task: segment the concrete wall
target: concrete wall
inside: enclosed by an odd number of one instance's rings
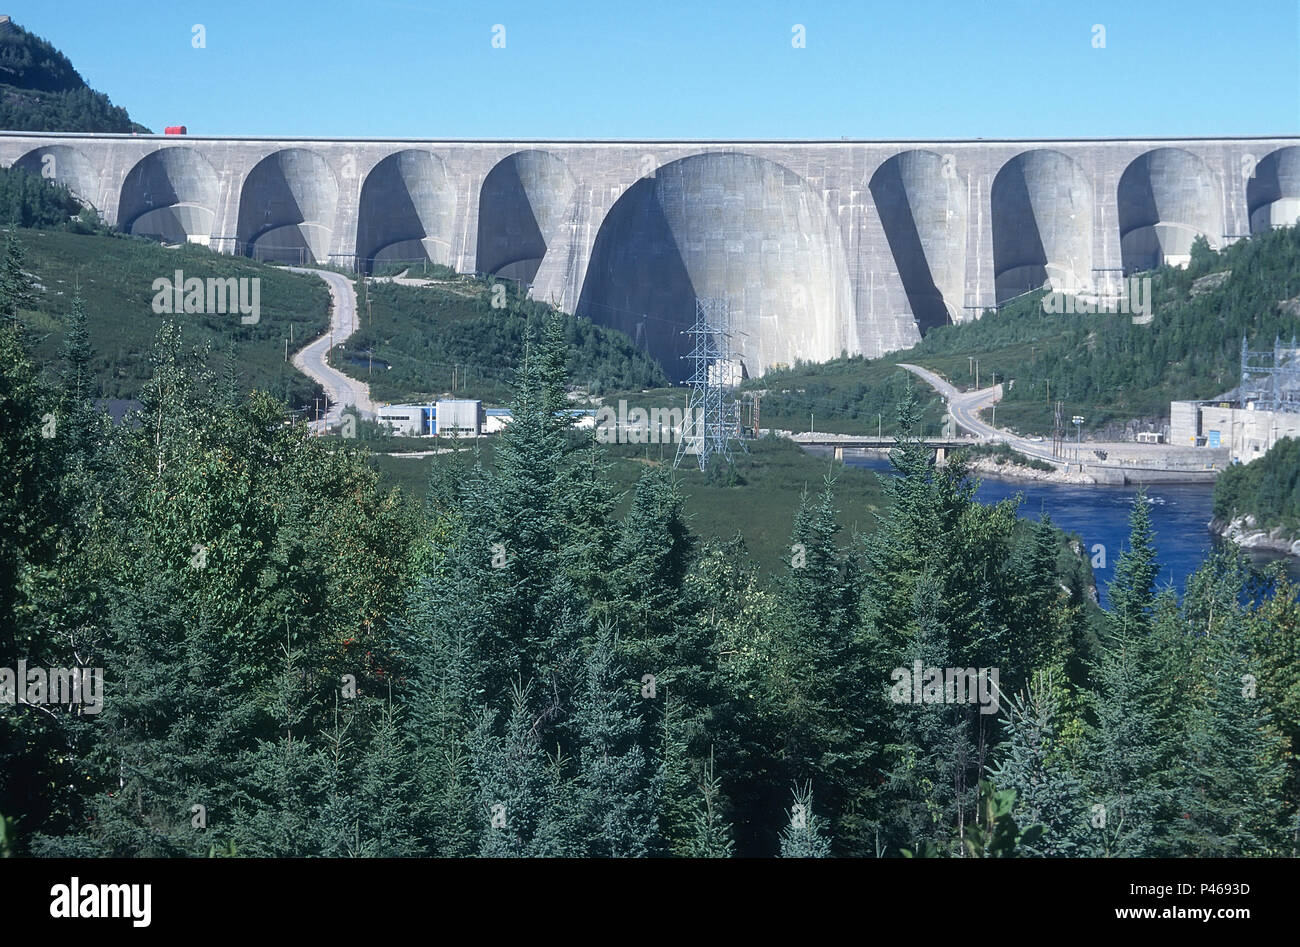
[[[1170,445],[1189,446],[1194,446],[1196,442],[1196,437],[1200,435],[1200,402],[1190,401],[1172,401],[1171,406],[1170,429],[1169,441]]]
[[[1215,247],[1300,218],[1300,138],[1145,140],[875,142],[575,142],[288,140],[148,136],[0,134],[0,165],[19,165],[65,184],[111,222],[137,233],[209,243],[214,249],[294,262],[430,259],[466,272],[485,271],[529,282],[532,296],[625,330],[679,379],[686,373],[680,331],[694,319],[694,296],[726,295],[731,303],[734,350],[751,376],[798,359],[825,359],[844,351],[874,356],[908,346],[933,325],[965,319],[1044,283],[1065,290],[1085,283],[1114,292],[1122,273],[1184,258],[1198,232]]]
[[[1300,413],[1259,411],[1236,408],[1223,408],[1208,404],[1202,406],[1200,416],[1201,434],[1208,438],[1211,431],[1220,431],[1220,444],[1228,449],[1234,462],[1247,463],[1260,457],[1279,439],[1300,436]]]

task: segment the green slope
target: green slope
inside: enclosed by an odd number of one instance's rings
[[[328,328],[329,296],[323,280],[193,246],[171,249],[140,238],[40,230],[17,231],[26,257],[25,268],[37,281],[33,308],[22,313],[22,319],[33,336],[37,359],[48,367],[55,366],[73,293],[79,285],[85,304],[93,353],[94,387],[99,398],[135,398],[149,374],[149,355],[157,330],[169,316],[153,313],[154,281],[161,278],[173,279],[178,268],[188,277],[260,278],[260,322],[242,326],[239,314],[180,315],[186,341],[198,345],[211,342],[210,367],[220,372],[230,345],[244,386],[265,390],[298,405],[308,403],[319,393],[315,384],[284,362],[285,343],[293,333],[292,352]]]
[[[876,430],[876,414],[895,401],[899,384],[897,362],[911,362],[937,371],[961,388],[974,387],[977,359],[980,385],[1005,381],[1003,402],[997,408],[997,422],[1025,433],[1050,434],[1055,400],[1063,400],[1065,415],[1084,414],[1090,431],[1134,419],[1168,418],[1170,400],[1211,398],[1237,386],[1242,335],[1255,347],[1270,347],[1276,335],[1288,339],[1300,329],[1300,226],[1275,230],[1237,243],[1220,253],[1202,251],[1187,270],[1167,267],[1142,275],[1151,279],[1151,322],[1140,326],[1124,313],[1050,314],[1043,310],[1043,292],[1025,296],[970,323],[933,329],[917,346],[879,359],[842,359],[816,366],[802,366],[746,383],[748,388],[768,389],[762,405],[763,422],[795,421],[784,425],[806,430],[809,412],[816,414],[818,429],[864,433]],[[931,420],[939,407],[931,401]]]
[[[508,402],[517,367],[522,363],[527,333],[539,332],[550,307],[507,290],[508,284],[461,275],[424,288],[372,281],[359,285],[360,330],[345,345],[331,353],[331,364],[345,373],[369,382],[375,400],[392,402],[421,401],[453,392],[459,397],[479,398],[492,404]],[[572,354],[568,365],[574,382],[595,394],[619,387],[647,387],[667,382],[661,370],[621,332],[596,326],[586,319],[568,319],[566,331]],[[503,287],[495,298],[500,305],[494,307],[493,285]]]

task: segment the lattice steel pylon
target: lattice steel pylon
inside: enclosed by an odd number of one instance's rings
[[[694,346],[687,358],[694,362],[694,368],[688,382],[692,389],[688,402],[674,463],[675,469],[687,454],[695,454],[700,470],[706,470],[712,455],[721,455],[728,463],[732,459],[730,441],[739,437],[740,418],[739,405],[728,393],[735,388],[736,370],[730,356],[730,322],[729,303],[726,298],[697,298],[695,323],[683,333],[694,337]]]
[[[1251,351],[1243,334],[1241,354],[1241,384],[1239,390],[1239,400],[1242,406],[1254,401],[1258,410],[1292,412],[1300,411],[1300,349],[1294,335],[1289,346],[1283,345],[1276,336],[1272,350]]]

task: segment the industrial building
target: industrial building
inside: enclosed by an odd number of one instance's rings
[[[481,400],[441,400],[436,403],[435,415],[436,433],[442,437],[477,437],[483,432],[485,415]]]
[[[1241,362],[1242,381],[1238,388],[1212,401],[1171,401],[1170,444],[1212,448],[1228,448],[1233,463],[1247,463],[1263,455],[1281,438],[1300,437],[1300,348],[1293,337],[1289,347],[1276,340],[1271,350],[1251,350],[1243,338]]]
[[[422,404],[401,404],[382,406],[378,412],[378,421],[388,426],[393,433],[411,436],[474,437],[499,430],[510,415],[509,409],[491,409],[486,412],[480,400],[446,399]],[[490,414],[496,423],[489,425],[484,422]]]
[[[432,406],[414,404],[385,405],[378,410],[378,421],[390,428],[391,433],[412,436],[421,436],[431,433],[429,414]]]

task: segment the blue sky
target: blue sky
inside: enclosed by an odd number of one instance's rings
[[[1297,0],[1066,2],[1050,0],[887,0],[883,2],[613,2],[448,3],[417,0],[156,2],[85,0],[40,0],[9,5],[14,20],[63,49],[87,81],[158,133],[166,124],[187,124],[191,134],[454,138],[1036,138],[1300,134],[1300,4]],[[193,25],[205,26],[206,49],[192,47]],[[793,25],[805,27],[806,48],[792,47]],[[505,26],[505,48],[492,48],[493,26]],[[1105,49],[1093,46],[1094,24],[1105,26]]]

